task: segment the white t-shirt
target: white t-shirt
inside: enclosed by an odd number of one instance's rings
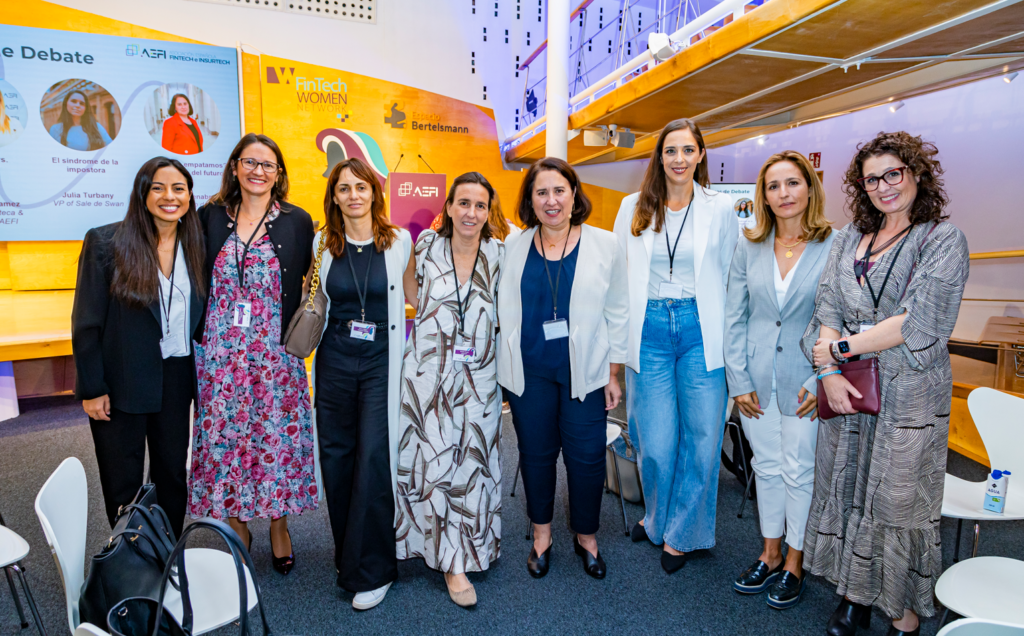
[[[674,247],[674,256],[670,282],[683,285],[682,298],[695,297],[694,256],[694,242],[692,208],[687,215],[687,206],[678,211],[673,211],[666,207],[666,222],[662,232],[655,235],[648,289],[648,299],[661,299],[659,292],[661,283],[669,281],[670,268],[669,243]],[[678,235],[678,246],[674,246]]]

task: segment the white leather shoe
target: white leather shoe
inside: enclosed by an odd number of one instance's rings
[[[383,601],[392,583],[389,583],[381,587],[371,591],[358,593],[354,596],[352,604],[354,609],[361,610],[367,610],[374,607]]]

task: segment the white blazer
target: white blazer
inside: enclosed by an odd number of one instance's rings
[[[575,274],[570,294],[569,323],[569,352],[572,388],[571,397],[582,401],[590,392],[609,384],[610,363],[624,363],[626,359],[627,324],[629,319],[624,258],[615,236],[608,231],[582,224]],[[522,276],[537,228],[530,228],[518,234],[507,236],[504,268],[498,285],[497,312],[500,328],[497,354],[498,382],[518,396],[522,396],[525,386],[521,346],[522,312],[521,286]]]
[[[696,286],[696,301],[705,355],[706,369],[710,371],[724,366],[724,341],[726,290],[730,264],[738,239],[738,222],[729,196],[695,184],[694,200],[690,215],[694,234],[693,267]],[[627,261],[629,296],[628,366],[640,374],[640,347],[648,299],[648,285],[655,238],[662,235],[654,233],[654,222],[636,238],[630,229],[640,193],[634,193],[623,198],[614,225],[614,233],[618,238]]]
[[[400,393],[405,342],[405,301],[403,283],[403,276],[408,263],[412,247],[411,235],[406,229],[398,228],[398,234],[390,249],[384,251],[388,284],[388,337],[389,341],[388,354],[389,367],[388,382],[388,424],[390,452],[390,464],[393,492],[397,492],[397,471],[398,461]],[[324,490],[319,461],[319,452],[315,400],[315,363],[313,369],[313,404],[314,450],[316,461],[316,476],[322,501]],[[319,293],[324,293],[327,302],[325,315],[329,316],[330,298],[326,294],[325,285],[333,260],[330,251],[325,249],[321,260]],[[320,232],[314,238],[313,246],[314,254],[319,242]],[[325,321],[325,331],[329,321]]]

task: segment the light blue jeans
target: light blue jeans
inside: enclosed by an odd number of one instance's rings
[[[644,523],[646,532],[652,542],[659,545],[664,543],[682,553],[714,547],[718,481],[727,397],[724,367],[707,372],[699,318],[695,298],[649,300],[642,335],[640,354],[640,373],[627,369],[627,404],[630,435],[637,442],[640,473],[646,508]]]

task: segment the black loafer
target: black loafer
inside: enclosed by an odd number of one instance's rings
[[[532,549],[527,562],[528,571],[531,577],[536,578],[542,578],[548,573],[551,550],[551,544],[542,555],[537,555],[535,549]]]
[[[630,532],[630,538],[634,543],[644,541],[649,541],[649,537],[647,534],[644,526],[638,522],[633,527]]]
[[[574,550],[582,559],[585,572],[590,576],[596,579],[603,579],[606,574],[606,566],[599,552],[595,557],[580,544],[576,535],[574,535]]]
[[[780,562],[776,568],[772,569],[763,561],[758,560],[745,571],[740,576],[734,583],[734,590],[740,593],[747,594],[758,594],[766,590],[774,583],[781,573],[784,565],[784,560]]]
[[[908,632],[897,629],[895,626],[891,626],[887,636],[920,636],[920,623],[918,627],[913,630]]]
[[[661,559],[661,566],[666,573],[671,575],[680,569],[686,564],[687,558],[687,554],[685,553],[678,555],[672,555],[662,550]]]
[[[844,598],[828,621],[826,632],[829,636],[852,636],[856,633],[858,626],[865,630],[870,628],[871,607],[853,602]]]
[[[767,605],[772,608],[782,610],[794,606],[799,600],[802,594],[803,586],[803,579],[788,571],[783,571],[781,575],[770,588],[767,597]]]

